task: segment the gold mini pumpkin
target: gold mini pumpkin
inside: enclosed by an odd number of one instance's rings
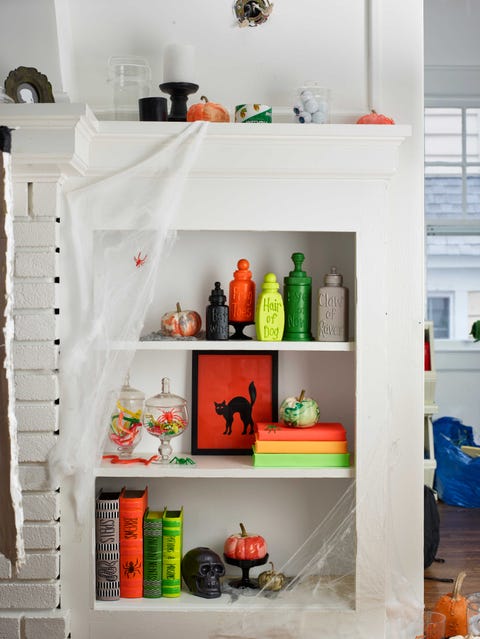
[[[272,591],[278,591],[282,589],[286,582],[286,578],[284,574],[280,572],[275,571],[273,562],[269,562],[272,568],[259,574],[258,579],[259,588]]]

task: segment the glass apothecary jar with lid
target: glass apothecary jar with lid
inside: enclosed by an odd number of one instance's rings
[[[109,437],[110,441],[116,445],[116,449],[121,457],[131,457],[134,449],[140,441],[142,436],[143,411],[145,396],[143,392],[131,386],[128,373],[118,396],[115,408],[112,412],[110,420]]]
[[[187,403],[185,399],[177,395],[170,392],[170,379],[166,377],[162,379],[162,392],[148,399],[145,404],[145,413],[144,422],[146,430],[152,435],[160,439],[160,444],[158,450],[158,458],[155,463],[169,463],[172,453],[171,439],[180,435],[184,432],[188,425],[188,418]]]

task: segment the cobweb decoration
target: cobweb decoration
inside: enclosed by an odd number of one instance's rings
[[[359,594],[356,571],[356,554],[365,550],[357,548],[356,531],[359,506],[369,495],[359,493],[358,483],[352,480],[331,509],[292,556],[281,566],[276,566],[276,570],[287,576],[287,585],[280,591],[226,589],[231,598],[233,614],[236,605],[246,606],[245,598],[258,600],[261,608],[253,608],[237,617],[226,615],[217,629],[210,635],[210,639],[353,639],[377,639],[371,632],[371,625],[363,621],[374,616],[381,616],[385,622],[386,632],[378,635],[378,639],[413,639],[422,635],[423,603],[415,595],[411,585],[404,576],[395,571],[389,573],[389,566],[398,565],[396,541],[401,531],[394,530],[389,516],[369,523],[371,535],[385,537],[390,540],[386,563],[387,574],[373,565],[367,581],[362,584],[363,591]],[[381,445],[373,452],[371,462],[376,457],[376,463],[366,464],[367,473],[372,479],[378,458],[385,460]]]
[[[50,484],[55,488],[67,477],[71,477],[77,517],[80,523],[84,521],[85,509],[94,490],[94,468],[99,465],[104,448],[110,412],[135,353],[135,349],[115,350],[114,342],[138,342],[155,286],[160,260],[164,258],[175,241],[174,220],[189,172],[197,157],[208,123],[196,122],[188,126],[178,135],[171,137],[147,158],[131,167],[96,181],[89,179],[70,180],[64,188],[61,217],[61,279],[65,284],[61,301],[60,404],[58,441],[49,458]],[[134,256],[149,256],[138,268]]]

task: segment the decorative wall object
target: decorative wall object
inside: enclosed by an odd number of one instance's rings
[[[7,94],[17,103],[51,103],[55,102],[53,95],[52,87],[46,75],[42,74],[35,68],[20,66],[10,72],[5,82],[5,89]]]
[[[234,7],[234,12],[240,27],[255,27],[267,21],[273,9],[273,4],[267,0],[236,0]]]
[[[251,454],[254,441],[254,423],[258,421],[276,420],[277,404],[278,353],[265,351],[252,352],[234,351],[221,352],[213,351],[198,352],[194,350],[192,362],[192,454]]]

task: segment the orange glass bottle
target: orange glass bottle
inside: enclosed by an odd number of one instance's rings
[[[252,278],[252,274],[249,268],[249,262],[245,259],[240,259],[237,264],[237,270],[233,273],[234,279],[230,282],[229,289],[229,322],[234,322],[253,323],[255,312],[255,284]]]

